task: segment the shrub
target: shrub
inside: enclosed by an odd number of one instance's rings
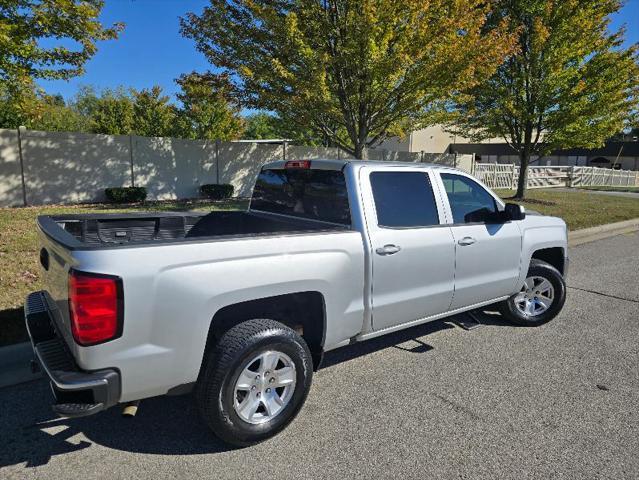
[[[144,201],[148,195],[145,187],[113,187],[105,189],[105,194],[108,200],[114,203],[127,203]]]
[[[200,191],[202,195],[207,197],[211,199],[220,200],[228,198],[232,196],[234,191],[234,186],[229,184],[205,184],[200,187]]]

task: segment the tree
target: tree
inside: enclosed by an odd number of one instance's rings
[[[83,116],[87,118],[91,118],[97,110],[100,98],[94,86],[88,85],[81,85],[70,103],[75,110]],[[122,87],[119,91],[123,91]]]
[[[493,73],[514,42],[513,36],[505,35],[501,26],[485,30],[489,2],[482,0],[434,0],[427,2],[407,0],[294,0],[273,2],[268,0],[212,0],[200,15],[190,13],[181,19],[181,30],[214,65],[230,73],[246,106],[275,112],[281,119],[313,130],[318,137],[324,137],[360,159],[365,153],[365,148],[375,146],[389,136],[401,135],[434,121],[434,115],[454,91],[470,87]]]
[[[134,103],[129,93],[121,87],[115,90],[105,89],[99,97],[93,91],[85,91],[86,98],[75,99],[89,112],[89,129],[92,133],[96,133],[116,135],[128,135],[134,132]]]
[[[259,112],[245,117],[245,123],[246,127],[243,134],[243,139],[273,139],[282,138],[277,124],[278,118],[267,113]]]
[[[0,83],[0,128],[17,128],[21,126],[36,130],[74,132],[86,130],[86,119],[73,108],[66,104],[61,95],[48,95],[37,89],[31,84],[28,89],[24,86],[19,94],[7,88]]]
[[[118,23],[109,28],[104,28],[98,19],[104,4],[103,0],[3,0],[0,4],[0,83],[4,83],[16,93],[24,87],[28,89],[31,81],[38,78],[53,79],[65,79],[82,74],[84,63],[95,54],[97,41],[117,38],[124,25]],[[71,43],[79,48],[69,47]]]
[[[62,96],[41,94],[28,113],[28,119],[22,123],[25,127],[36,130],[67,132],[80,132],[87,131],[87,120],[74,109],[67,105]]]
[[[492,15],[492,22],[507,20],[511,31],[517,34],[518,46],[489,80],[459,96],[457,100],[457,116],[452,130],[476,140],[501,136],[519,154],[520,172],[516,198],[524,198],[527,181],[527,169],[532,155],[543,155],[557,148],[583,147],[590,148],[600,146],[605,140],[621,130],[627,117],[638,108],[639,70],[637,63],[637,46],[622,49],[624,31],[609,32],[609,16],[620,8],[619,0],[507,0],[499,3]]]
[[[0,82],[0,128],[17,128],[25,123],[27,117],[26,113],[27,107],[36,101],[35,91],[31,88],[18,99],[13,91],[9,90],[8,86]]]
[[[144,89],[138,92],[133,92],[133,103],[134,125],[133,129],[136,134],[150,137],[155,136],[164,137],[173,135],[175,132],[175,124],[177,113],[176,108],[169,103],[169,96],[162,96],[162,90],[160,86],[155,86],[150,89]]]
[[[177,94],[177,98],[183,104],[180,112],[182,136],[186,138],[221,140],[232,140],[240,137],[244,128],[244,122],[239,115],[240,109],[235,100],[233,88],[227,76],[210,73],[193,73],[181,75],[175,82],[181,87],[181,92]]]
[[[243,139],[286,139],[296,143],[312,146],[332,146],[330,139],[323,135],[319,135],[310,128],[305,128],[297,123],[264,112],[260,112],[245,117],[246,128],[243,135]]]

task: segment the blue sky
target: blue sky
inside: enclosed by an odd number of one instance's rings
[[[121,85],[138,89],[151,87],[156,84],[162,86],[166,93],[174,94],[178,89],[174,81],[180,74],[194,71],[203,71],[211,68],[203,55],[197,52],[192,41],[181,36],[179,32],[179,17],[190,11],[200,13],[208,0],[107,0],[100,19],[104,25],[111,25],[115,22],[125,22],[125,28],[118,40],[99,42],[97,54],[85,65],[86,73],[80,77],[76,77],[68,81],[40,81],[39,85],[49,93],[60,93],[66,98],[74,97],[79,85],[94,85],[99,89]]]
[[[60,93],[66,98],[72,98],[80,85],[94,85],[99,89],[121,85],[138,89],[151,87],[156,84],[162,86],[166,93],[172,95],[178,90],[173,80],[182,73],[208,70],[210,66],[202,54],[196,51],[193,42],[182,37],[179,32],[179,17],[190,11],[198,13],[208,4],[208,0],[106,0],[101,19],[104,25],[109,25],[117,21],[126,23],[125,30],[117,41],[100,42],[97,54],[87,63],[85,75],[66,81],[40,81],[39,83],[49,94]],[[629,0],[621,11],[613,18],[612,27],[616,29],[625,23],[627,27],[626,44],[639,43],[639,0]]]

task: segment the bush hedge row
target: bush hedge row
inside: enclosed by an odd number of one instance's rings
[[[114,187],[105,189],[105,194],[108,200],[114,203],[125,203],[140,202],[145,200],[147,196],[147,191],[145,187]]]
[[[104,189],[106,197],[110,202],[117,203],[125,203],[140,202],[145,200],[147,196],[147,191],[145,187],[113,187]],[[229,184],[205,184],[200,187],[200,193],[204,196],[211,199],[220,200],[230,198],[234,192],[234,186]]]
[[[205,184],[200,187],[200,193],[204,196],[211,199],[220,200],[230,198],[233,194],[234,190],[234,186],[229,184]]]

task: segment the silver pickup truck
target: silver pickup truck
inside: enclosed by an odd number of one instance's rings
[[[55,397],[54,412],[67,417],[84,416],[149,397],[193,392],[203,419],[222,440],[238,445],[249,445],[276,434],[292,420],[303,405],[324,352],[440,318],[496,303],[507,321],[524,326],[539,326],[556,316],[566,300],[567,230],[562,219],[527,213],[518,205],[504,204],[488,187],[462,171],[437,165],[351,161],[312,160],[269,163],[261,169],[247,211],[42,216],[37,219],[41,242],[40,258],[47,289],[29,294],[25,306],[26,321],[37,360],[51,381]]]

